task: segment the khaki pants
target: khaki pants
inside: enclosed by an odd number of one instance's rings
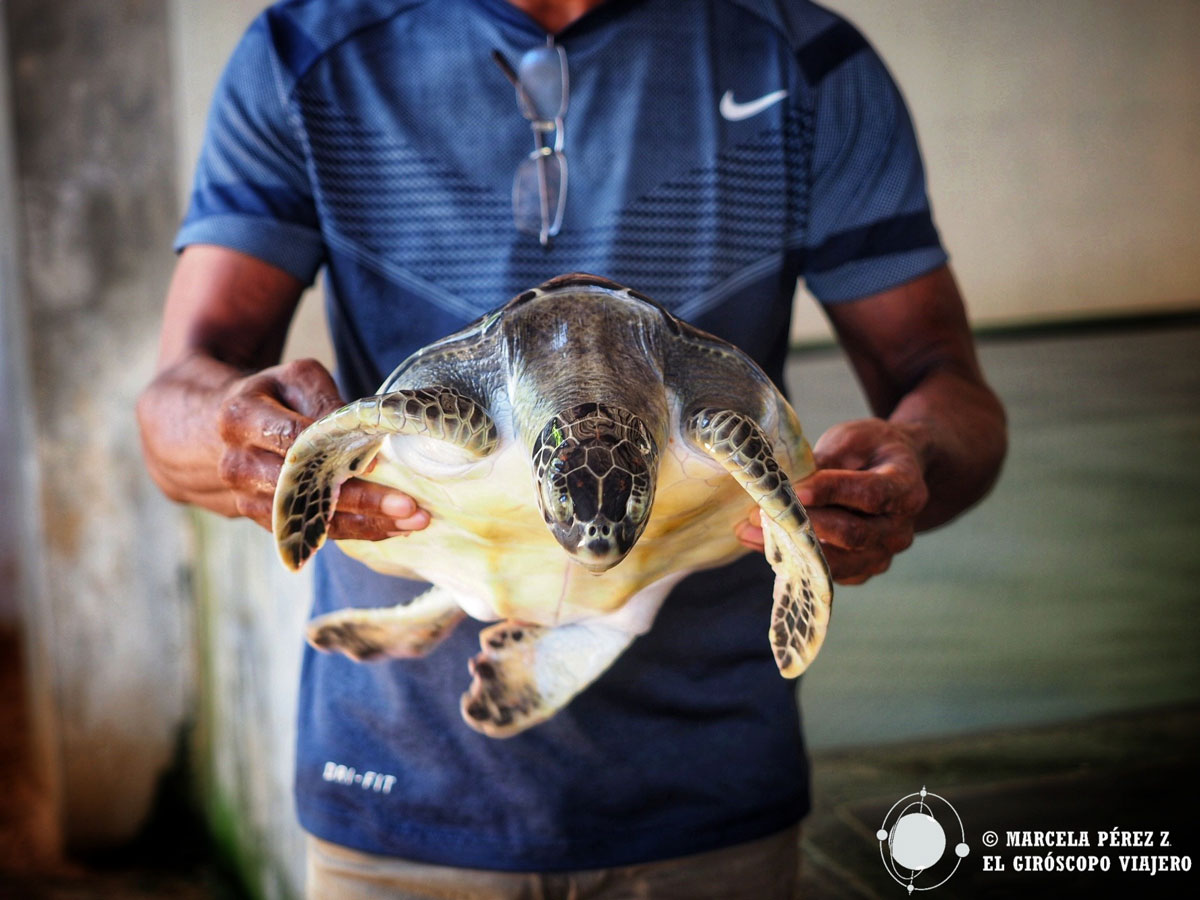
[[[710,852],[662,861],[617,868],[542,874],[452,868],[366,854],[311,837],[308,841],[307,896],[310,900],[796,900],[800,829],[799,825],[763,839]]]

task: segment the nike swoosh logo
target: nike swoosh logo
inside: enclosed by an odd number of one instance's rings
[[[730,121],[739,121],[754,116],[788,96],[788,90],[777,90],[754,100],[744,103],[737,103],[734,99],[732,91],[726,91],[720,100],[719,111],[724,118]]]

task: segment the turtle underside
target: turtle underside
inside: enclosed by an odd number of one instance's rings
[[[643,296],[596,276],[571,274],[526,292],[470,326],[417,352],[397,368],[375,396],[357,401],[311,425],[290,450],[276,490],[274,529],[284,565],[297,569],[322,545],[341,483],[354,476],[386,484],[414,497],[432,518],[424,530],[375,542],[339,541],[341,549],[379,572],[429,582],[431,589],[402,607],[337,610],[310,623],[310,643],[361,660],[412,657],[429,652],[465,615],[496,624],[484,630],[461,706],[465,722],[486,734],[504,738],[547,719],[602,673],[636,636],[648,630],[669,589],[690,572],[725,564],[747,552],[733,531],[757,505],[761,512],[768,562],[777,574],[768,640],[782,675],[795,678],[814,657],[825,635],[832,592],[827,566],[790,482],[812,471],[812,457],[793,410],[759,367],[737,348],[682,322]]]

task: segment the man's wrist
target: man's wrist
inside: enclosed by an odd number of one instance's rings
[[[934,435],[935,430],[929,421],[922,419],[889,418],[888,422],[909,447],[916,458],[922,474],[926,474],[930,464],[935,455],[936,441]]]

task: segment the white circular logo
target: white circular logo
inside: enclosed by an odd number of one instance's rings
[[[889,810],[876,836],[880,843],[881,858],[890,875],[911,894],[915,890],[931,890],[944,884],[954,873],[969,850],[960,817],[948,801],[923,787],[920,791],[901,798]],[[953,826],[951,833],[958,837],[952,856],[946,852],[948,842],[946,824]]]

